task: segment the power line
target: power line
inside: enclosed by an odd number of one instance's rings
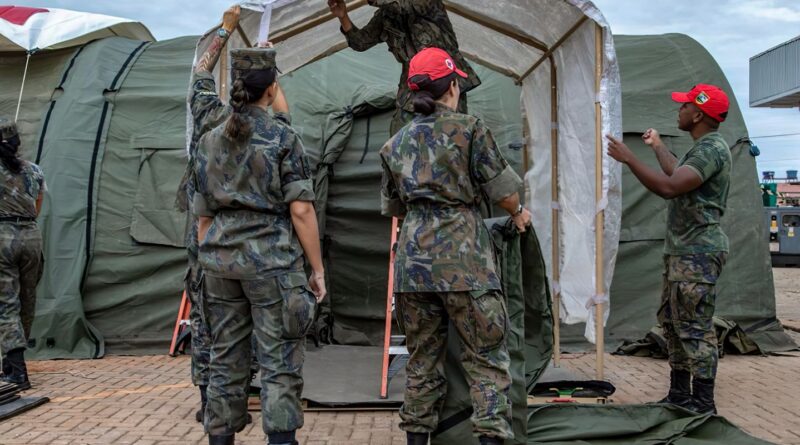
[[[777,134],[773,135],[757,136],[749,136],[750,139],[755,139],[772,138],[779,137],[796,136],[800,136],[800,133],[790,133],[786,134]]]

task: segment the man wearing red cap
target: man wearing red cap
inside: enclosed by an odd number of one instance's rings
[[[367,0],[370,5],[378,8],[371,20],[362,29],[354,25],[349,17],[345,0],[328,0],[330,11],[341,21],[341,31],[344,35],[350,48],[356,51],[365,51],[382,42],[386,43],[390,51],[403,68],[397,94],[396,104],[397,108],[390,127],[390,133],[394,134],[413,117],[411,93],[406,83],[409,62],[415,54],[425,48],[432,47],[442,48],[450,54],[455,64],[468,75],[459,79],[461,93],[457,109],[461,113],[467,113],[467,102],[466,93],[480,85],[480,79],[461,53],[455,33],[442,0]]]
[[[682,104],[678,114],[678,128],[690,133],[696,143],[680,160],[670,153],[654,129],[648,129],[641,138],[654,150],[662,171],[651,169],[638,159],[626,145],[609,135],[608,154],[618,161],[626,164],[645,187],[668,201],[664,284],[658,318],[667,340],[671,370],[671,384],[668,396],[659,402],[676,404],[701,413],[715,413],[714,384],[718,359],[717,340],[712,322],[716,296],[715,286],[726,260],[730,242],[720,226],[720,220],[725,211],[729,188],[732,162],[729,147],[717,129],[727,116],[729,101],[727,96],[719,87],[700,83],[685,93],[672,93],[672,100]]]

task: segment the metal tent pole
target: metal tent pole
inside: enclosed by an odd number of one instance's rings
[[[19,113],[25,85],[29,63],[33,50],[27,51],[26,62],[21,86],[17,105],[14,119],[15,123],[18,119]]]

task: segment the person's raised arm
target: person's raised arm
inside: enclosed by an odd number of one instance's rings
[[[347,7],[344,0],[328,0],[328,5],[332,14],[339,19],[341,26],[341,30],[345,37],[350,48],[356,51],[361,52],[365,51],[383,41],[381,37],[383,30],[383,11],[379,9],[365,27],[359,28],[352,23],[347,12]]]
[[[657,130],[650,128],[642,135],[643,142],[652,148],[663,172],[668,175],[672,175],[677,164],[678,160],[667,148],[661,139]]]
[[[214,68],[219,60],[223,48],[230,37],[231,33],[236,29],[241,14],[241,10],[240,6],[236,5],[225,11],[223,15],[221,30],[224,31],[215,35],[210,45],[200,58],[195,67],[195,73],[206,72],[211,72]]]
[[[652,169],[638,159],[628,147],[621,141],[607,134],[608,143],[608,154],[616,160],[627,165],[640,182],[650,191],[665,199],[671,199],[689,192],[701,186],[704,180],[694,168],[687,166],[681,166],[674,170],[672,175]]]

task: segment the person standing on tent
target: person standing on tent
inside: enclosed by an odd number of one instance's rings
[[[643,134],[643,141],[653,149],[662,171],[653,170],[640,161],[624,143],[610,136],[608,152],[611,157],[627,165],[645,187],[668,201],[664,283],[658,318],[667,339],[671,372],[670,394],[659,403],[671,403],[702,413],[715,413],[714,386],[718,359],[717,340],[712,319],[715,307],[717,281],[724,266],[729,248],[728,238],[719,224],[726,208],[732,164],[730,149],[718,129],[727,116],[729,100],[725,92],[713,85],[698,84],[689,91],[672,93],[672,100],[682,104],[678,113],[678,127],[692,136],[695,144],[680,160],[669,152],[656,130],[650,129]]]
[[[371,20],[361,29],[353,24],[349,17],[345,0],[328,0],[328,5],[332,14],[340,20],[341,30],[347,40],[349,47],[356,51],[365,51],[382,42],[386,43],[398,62],[402,64],[402,72],[398,88],[395,113],[390,126],[390,133],[394,134],[413,117],[414,109],[412,99],[412,93],[407,84],[409,62],[416,53],[427,47],[440,47],[451,54],[455,65],[468,75],[464,79],[459,79],[461,94],[456,108],[461,113],[467,113],[467,92],[479,86],[481,81],[473,69],[460,52],[456,36],[442,0],[368,0],[369,4],[378,8]]]
[[[524,232],[531,219],[531,213],[521,205],[518,192],[523,182],[503,157],[483,120],[456,111],[461,92],[458,80],[468,75],[458,69],[448,53],[440,48],[426,48],[410,60],[408,86],[414,92],[413,103],[416,116],[384,145],[381,151],[383,178],[381,197],[383,214],[403,219],[395,261],[394,278],[398,320],[405,334],[410,357],[406,369],[408,375],[400,426],[407,432],[408,444],[427,445],[430,433],[436,430],[447,385],[443,371],[449,319],[458,333],[464,352],[461,360],[471,386],[473,430],[483,444],[501,444],[513,435],[511,425],[509,356],[506,344],[509,321],[490,234],[483,222],[479,209],[482,193],[509,213],[518,230]]]
[[[43,173],[39,166],[19,158],[20,140],[16,124],[0,117],[0,215],[0,352],[2,356],[2,382],[12,384],[23,390],[31,388],[24,359],[24,352],[27,346],[35,311],[37,285],[43,273],[42,237],[36,221],[39,214],[46,187]]]
[[[266,110],[283,97],[277,82],[276,51],[269,47],[231,50],[231,114],[225,123],[204,134],[199,140],[194,168],[197,190],[194,196],[193,211],[198,218],[199,260],[205,274],[206,314],[211,332],[210,380],[205,422],[210,444],[233,444],[235,433],[244,429],[248,398],[244,390],[248,381],[251,356],[250,337],[255,335],[261,375],[262,425],[270,444],[296,444],[295,431],[303,426],[303,412],[301,403],[304,338],[312,325],[317,304],[325,297],[326,292],[316,216],[313,204],[315,198],[310,167],[299,137],[285,121],[270,115]],[[312,272],[309,284],[304,271],[307,259]],[[213,91],[213,82],[208,82],[209,91]]]

